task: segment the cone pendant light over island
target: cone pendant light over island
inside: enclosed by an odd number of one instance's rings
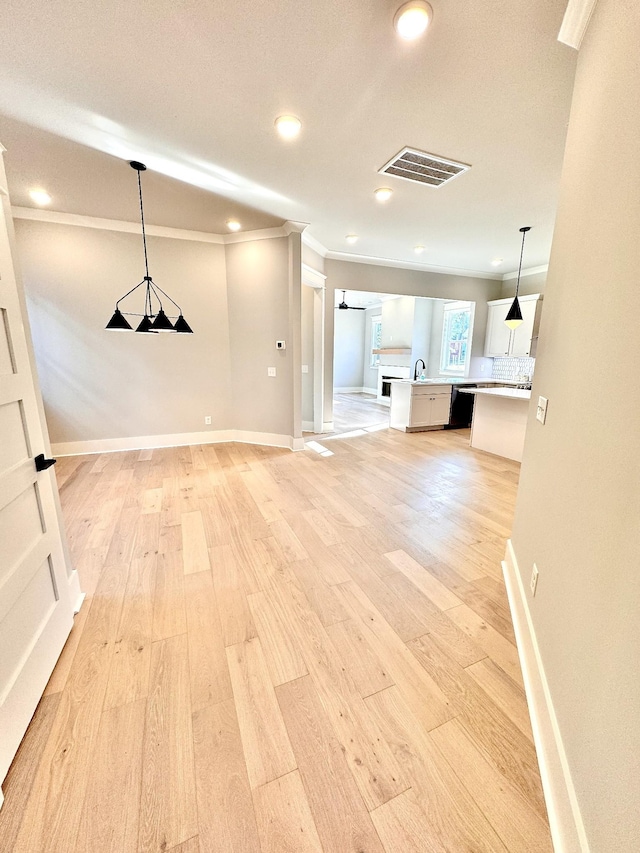
[[[522,234],[522,241],[521,250],[515,295],[514,300],[505,318],[505,324],[512,330],[517,328],[523,321],[519,300],[518,298],[524,247],[524,243],[527,232],[531,230],[530,225],[519,229]]]
[[[133,328],[127,317],[136,318],[137,325],[135,332],[153,334],[170,332],[175,333],[192,333],[192,330],[184,318],[180,306],[165,292],[155,283],[149,273],[140,172],[146,171],[146,165],[136,161],[131,161],[130,165],[137,173],[145,267],[145,275],[142,280],[116,302],[114,312],[105,329],[131,332]],[[140,288],[144,288],[144,302],[141,307],[143,312],[121,311],[120,304]],[[177,315],[171,316],[166,314],[163,305],[162,296],[177,309]]]

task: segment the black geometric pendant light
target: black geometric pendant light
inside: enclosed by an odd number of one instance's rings
[[[527,232],[531,230],[530,226],[519,228],[519,230],[522,234],[522,239],[521,252],[518,273],[515,296],[514,300],[505,318],[505,324],[511,329],[516,329],[523,321],[520,305],[518,297],[520,280],[522,265],[525,237]]]
[[[131,161],[130,166],[137,172],[145,267],[145,275],[142,281],[129,291],[115,303],[115,310],[105,329],[126,331],[133,329],[126,317],[142,317],[135,331],[141,333],[149,333],[154,334],[166,332],[181,333],[192,333],[192,330],[182,315],[182,311],[178,304],[154,282],[149,274],[146,238],[140,172],[146,171],[146,165],[136,161]],[[143,314],[126,311],[122,312],[119,307],[120,303],[142,286],[145,292]],[[179,312],[174,324],[164,311],[161,295],[166,298]]]

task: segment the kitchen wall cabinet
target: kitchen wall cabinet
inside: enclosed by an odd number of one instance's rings
[[[488,314],[484,356],[489,357],[534,357],[542,305],[542,296],[538,294],[519,296],[523,322],[517,329],[511,330],[505,325],[504,320],[513,301],[512,297],[488,302]]]
[[[413,384],[409,382],[392,382],[390,418],[390,427],[407,432],[441,428],[449,423],[452,386],[437,384]]]

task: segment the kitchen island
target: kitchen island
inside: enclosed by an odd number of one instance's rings
[[[475,401],[471,433],[471,447],[521,462],[522,457],[531,391],[509,387],[496,388],[461,388],[460,393],[475,394]]]

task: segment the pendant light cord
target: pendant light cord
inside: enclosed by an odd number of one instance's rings
[[[145,264],[146,276],[149,276],[148,262],[145,227],[144,218],[142,194],[140,172],[139,169],[137,173],[138,181],[141,219],[143,242]]]
[[[520,279],[521,275],[522,263],[523,259],[524,245],[527,231],[531,229],[528,228],[521,229],[523,234],[519,264],[518,275],[516,289],[515,294],[515,298],[518,298]]]

